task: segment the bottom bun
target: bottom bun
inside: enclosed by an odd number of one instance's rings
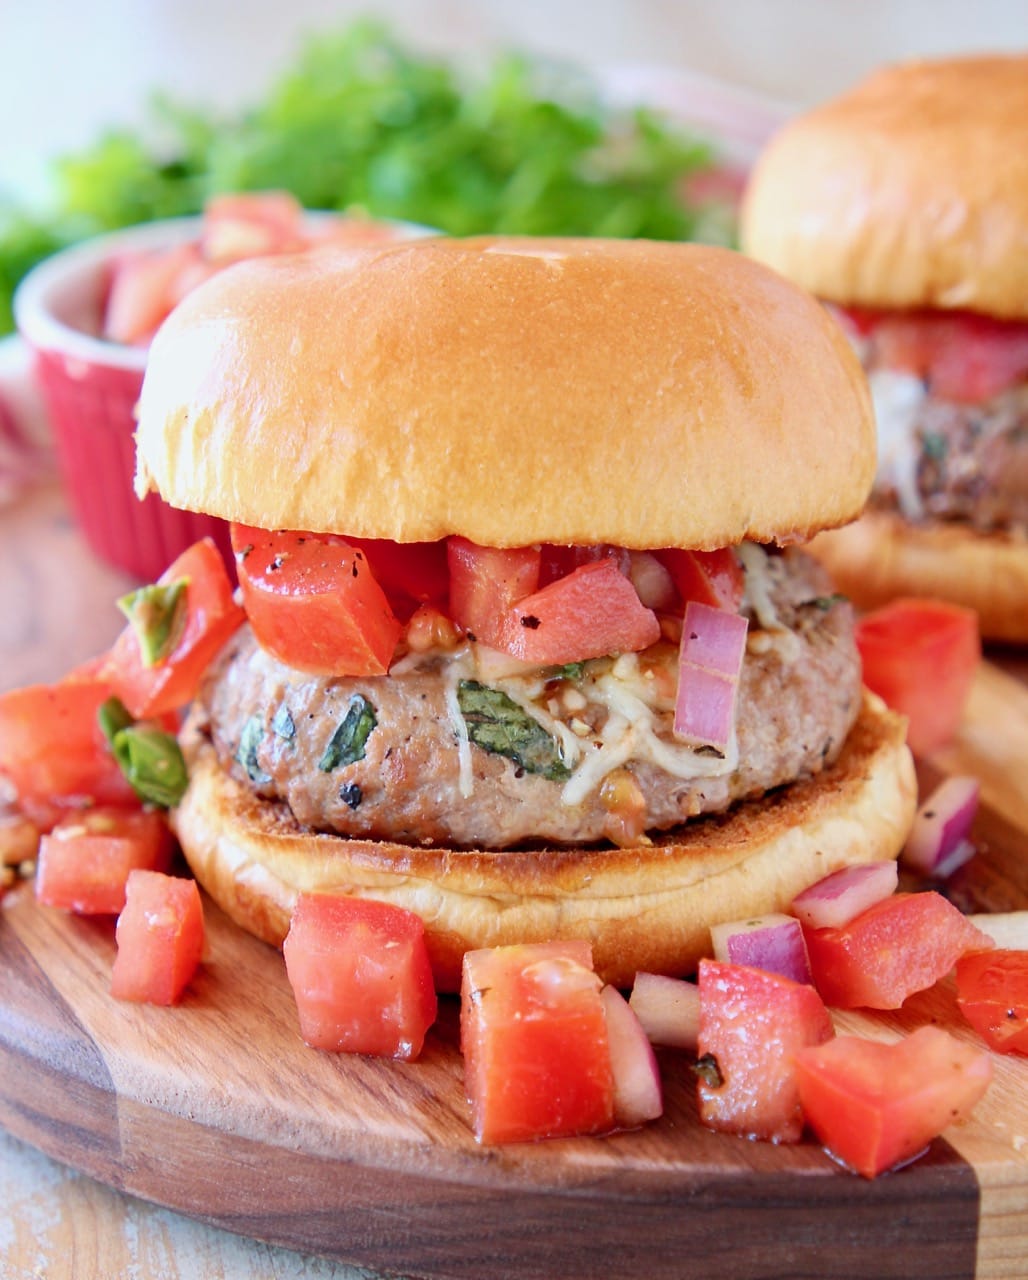
[[[913,762],[905,742],[905,721],[866,694],[861,714],[837,761],[815,778],[798,782],[722,815],[695,820],[644,847],[481,851],[408,846],[313,832],[298,825],[286,806],[262,801],[221,769],[210,742],[191,724],[182,740],[192,780],[174,819],[177,834],[197,880],[234,921],[271,944],[280,945],[288,929],[292,907],[299,891],[331,892],[383,900],[411,910],[423,919],[437,985],[440,991],[459,991],[463,953],[477,948],[550,939],[583,938],[591,941],[596,968],[605,981],[629,987],[639,970],[680,976],[694,971],[700,957],[710,953],[710,925],[786,908],[803,888],[844,866],[898,855],[917,804]]]
[[[1019,643],[1028,642],[1028,538],[1011,534],[979,534],[968,526],[955,523],[915,526],[895,514],[873,511],[845,527],[818,535],[807,547],[829,571],[838,587],[860,608],[871,609],[894,598],[908,596],[935,597],[976,610],[981,633],[984,639]]]

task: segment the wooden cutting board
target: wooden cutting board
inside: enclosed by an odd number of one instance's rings
[[[995,1080],[973,1116],[908,1167],[869,1183],[840,1169],[811,1141],[782,1148],[708,1133],[697,1122],[689,1058],[681,1053],[661,1055],[667,1110],[661,1120],[639,1131],[587,1139],[480,1149],[470,1133],[458,1044],[456,1000],[445,1000],[421,1062],[406,1064],[316,1053],[302,1045],[281,956],[243,933],[210,905],[207,963],[182,1006],[169,1010],[121,1004],[107,995],[115,942],[111,923],[72,918],[36,905],[27,888],[7,896],[0,917],[0,1121],[12,1134],[111,1185],[246,1235],[403,1275],[450,1277],[593,1277],[612,1262],[624,1277],[681,1276],[700,1257],[703,1271],[726,1276],[1024,1276],[1028,1241],[1028,1060],[995,1057]],[[967,909],[1007,910],[1028,902],[1028,826],[1023,789],[1005,757],[1028,733],[1028,688],[990,664],[981,669],[966,731],[948,754],[956,760],[1002,732],[999,763],[975,831],[980,853],[950,883],[950,893]],[[931,1020],[969,1038],[945,983],[892,1014],[840,1014],[839,1028],[886,1037]],[[924,770],[926,786],[941,773],[935,761]]]
[[[1010,1277],[1028,1274],[1028,1059],[995,1058],[995,1080],[969,1122],[951,1129],[912,1165],[869,1183],[840,1169],[813,1141],[781,1148],[712,1134],[698,1125],[688,1056],[661,1053],[667,1107],[661,1120],[634,1133],[491,1149],[478,1147],[470,1132],[458,1045],[456,1000],[444,1000],[421,1062],[404,1064],[316,1053],[302,1045],[280,955],[241,932],[210,905],[208,960],[183,1005],[172,1011],[121,1004],[107,995],[114,941],[111,923],[71,918],[37,905],[25,888],[8,895],[0,911],[0,1122],[12,1135],[112,1186],[244,1235],[399,1275],[484,1280],[594,1277],[613,1269],[622,1277],[903,1277]],[[982,779],[984,803],[974,832],[979,853],[947,886],[963,910],[1006,911],[1028,905],[1028,656],[1001,654],[981,666],[959,739],[921,769],[926,788],[946,772],[973,772]],[[31,513],[5,513],[6,597],[22,604],[0,616],[5,685],[53,677],[110,638],[96,612],[115,594],[103,575],[69,574],[53,549],[79,555],[58,503],[47,499]],[[892,1015],[841,1014],[839,1028],[887,1038],[931,1019],[969,1039],[945,982]],[[53,643],[68,644],[67,609],[81,619],[71,638],[86,652],[57,653]]]

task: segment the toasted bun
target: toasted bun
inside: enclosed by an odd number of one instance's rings
[[[862,372],[835,324],[812,299],[765,268],[727,250],[694,245],[591,240],[435,239],[344,253],[247,262],[228,269],[186,298],[153,342],[139,407],[137,491],[157,490],[171,504],[266,528],[293,528],[415,542],[459,534],[489,546],[610,542],[629,547],[717,547],[744,540],[791,542],[853,519],[865,502],[875,470],[872,411]]]
[[[903,720],[867,694],[859,719],[836,763],[817,778],[796,783],[720,817],[693,821],[646,847],[489,852],[413,847],[313,833],[298,826],[286,808],[262,802],[219,768],[212,746],[191,726],[184,737],[191,782],[173,821],[195,878],[234,921],[270,943],[281,945],[298,891],[335,892],[384,900],[414,911],[423,919],[438,988],[459,990],[461,961],[465,950],[519,942],[578,937],[589,939],[599,973],[608,981],[629,986],[638,970],[676,975],[692,972],[700,956],[710,953],[710,925],[787,907],[801,889],[843,866],[897,855],[916,805],[916,783]]]
[[[870,511],[852,526],[817,536],[808,548],[829,570],[837,586],[861,608],[873,608],[895,597],[914,596],[941,598],[978,611],[980,632],[985,639],[1021,643],[1028,643],[1028,539],[1019,534],[979,534],[966,525],[954,523],[913,526],[895,514]]]
[[[969,309],[1005,318],[1028,318],[1028,54],[911,62],[880,71],[847,94],[787,124],[769,144],[755,168],[743,202],[740,236],[744,250],[822,298],[845,304],[887,308],[936,307]]]

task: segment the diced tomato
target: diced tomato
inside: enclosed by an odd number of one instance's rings
[[[883,1043],[842,1035],[819,1047],[804,1049],[796,1055],[795,1068],[801,1104],[808,1123],[831,1154],[868,1179],[914,1158],[949,1125],[965,1119],[987,1089],[992,1073],[988,1052],[961,1042],[938,1027],[924,1026],[896,1043]]]
[[[605,559],[611,559],[623,574],[630,575],[632,554],[629,550],[610,544],[565,545],[543,544],[541,550],[541,563],[538,587],[543,587],[571,573],[582,566]]]
[[[338,1052],[360,1053],[410,1060],[420,1055],[425,1037],[437,1014],[437,1001],[422,920],[411,912],[384,902],[327,894],[300,893],[283,947],[287,972],[297,1005],[302,1038],[311,1047]]]
[[[177,1003],[197,970],[203,955],[205,936],[202,904],[196,882],[150,870],[132,870],[127,881],[125,905],[119,916],[116,929],[117,951],[112,971],[111,994],[121,1000],[166,1005]]]
[[[1005,949],[966,953],[956,962],[956,978],[957,1004],[966,1019],[991,1047],[1001,1053],[1028,1054],[1028,951]]]
[[[683,603],[693,601],[731,612],[738,612],[744,592],[744,574],[733,548],[724,548],[709,552],[670,548],[656,553],[661,562],[668,568]]]
[[[233,600],[233,587],[220,554],[212,539],[206,538],[187,548],[159,578],[159,585],[166,586],[183,580],[187,583],[171,652],[151,665],[145,664],[138,635],[130,623],[117,638],[101,671],[134,718],[150,718],[182,707],[194,698],[202,676],[220,649],[245,619],[244,611]]]
[[[881,312],[858,320],[874,336],[879,358],[886,367],[925,378],[932,393],[944,399],[967,403],[981,403],[1028,379],[1028,322],[1000,319],[966,311],[920,310],[907,312]]]
[[[798,1142],[803,1134],[803,1119],[795,1073],[795,1058],[803,1047],[822,1044],[835,1033],[831,1019],[818,993],[810,986],[767,971],[704,959],[699,966],[700,1013],[697,1048],[700,1056],[697,1086],[701,1121],[712,1129],[769,1141]],[[713,1078],[705,1079],[704,1065],[709,1067]]]
[[[110,341],[133,345],[147,343],[171,310],[180,292],[178,281],[190,271],[199,259],[199,250],[195,244],[183,244],[171,248],[123,255],[113,260],[102,326],[103,337]]]
[[[507,946],[470,952],[464,957],[461,1003],[461,1038],[466,1086],[477,1141],[490,1144],[601,1132],[613,1127],[614,1091],[607,1026],[600,981],[592,967],[591,947],[584,940]]]
[[[653,611],[642,606],[634,587],[611,560],[606,558],[586,565],[517,602],[512,609],[514,625],[510,633],[508,649],[517,659],[540,665],[559,665],[607,655],[639,651],[660,639],[660,624]]]
[[[938,892],[898,893],[875,904],[841,927],[803,928],[815,984],[828,1005],[839,1008],[898,1009],[911,994],[928,988],[950,971],[961,955],[970,950],[990,948],[991,940]]]
[[[493,648],[507,650],[512,627],[511,610],[516,602],[537,590],[540,576],[541,553],[538,547],[503,549],[481,547],[463,538],[451,536],[447,544],[450,612],[455,621],[478,641]]]
[[[958,729],[982,652],[976,613],[941,600],[901,598],[859,618],[855,634],[862,660],[864,683],[890,706],[909,717],[908,742],[914,754],[927,755],[948,742]]]
[[[55,816],[53,809],[90,803],[138,807],[139,800],[120,769],[98,724],[98,709],[113,694],[109,682],[85,675],[77,679],[52,685],[31,685],[0,694],[0,774],[6,775],[14,786],[21,808],[32,818],[38,814],[48,826]]]
[[[66,816],[40,841],[35,887],[36,899],[44,904],[79,914],[118,914],[125,904],[126,884],[132,869],[167,870],[170,863],[172,843],[165,815],[161,812],[97,807]]]
[[[246,613],[261,646],[285,664],[313,674],[367,676],[386,673],[402,629],[363,552],[339,538],[299,532],[272,532],[234,524],[231,533]]]
[[[287,191],[264,191],[214,195],[207,201],[204,209],[201,245],[203,256],[209,261],[226,263],[250,257],[296,251],[304,247],[306,239],[303,224],[304,211],[300,203]]]
[[[383,589],[395,613],[406,620],[418,605],[431,604],[443,609],[448,607],[449,587],[448,552],[446,540],[403,544],[384,539],[355,539],[349,542],[364,552],[376,581]]]

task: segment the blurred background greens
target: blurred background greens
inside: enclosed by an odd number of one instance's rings
[[[584,71],[534,56],[503,52],[474,76],[442,57],[414,52],[381,23],[362,19],[337,32],[309,39],[290,66],[269,85],[262,99],[235,113],[219,113],[163,95],[150,100],[140,127],[103,132],[92,144],[53,162],[52,194],[42,210],[8,197],[0,208],[0,333],[10,331],[12,291],[28,269],[56,249],[99,232],[154,219],[194,213],[216,192],[281,188],[292,192],[307,208],[349,210],[422,223],[456,235],[491,232],[731,241],[732,223],[724,207],[693,204],[686,198],[686,181],[714,163],[709,145],[651,110],[615,108]]]

